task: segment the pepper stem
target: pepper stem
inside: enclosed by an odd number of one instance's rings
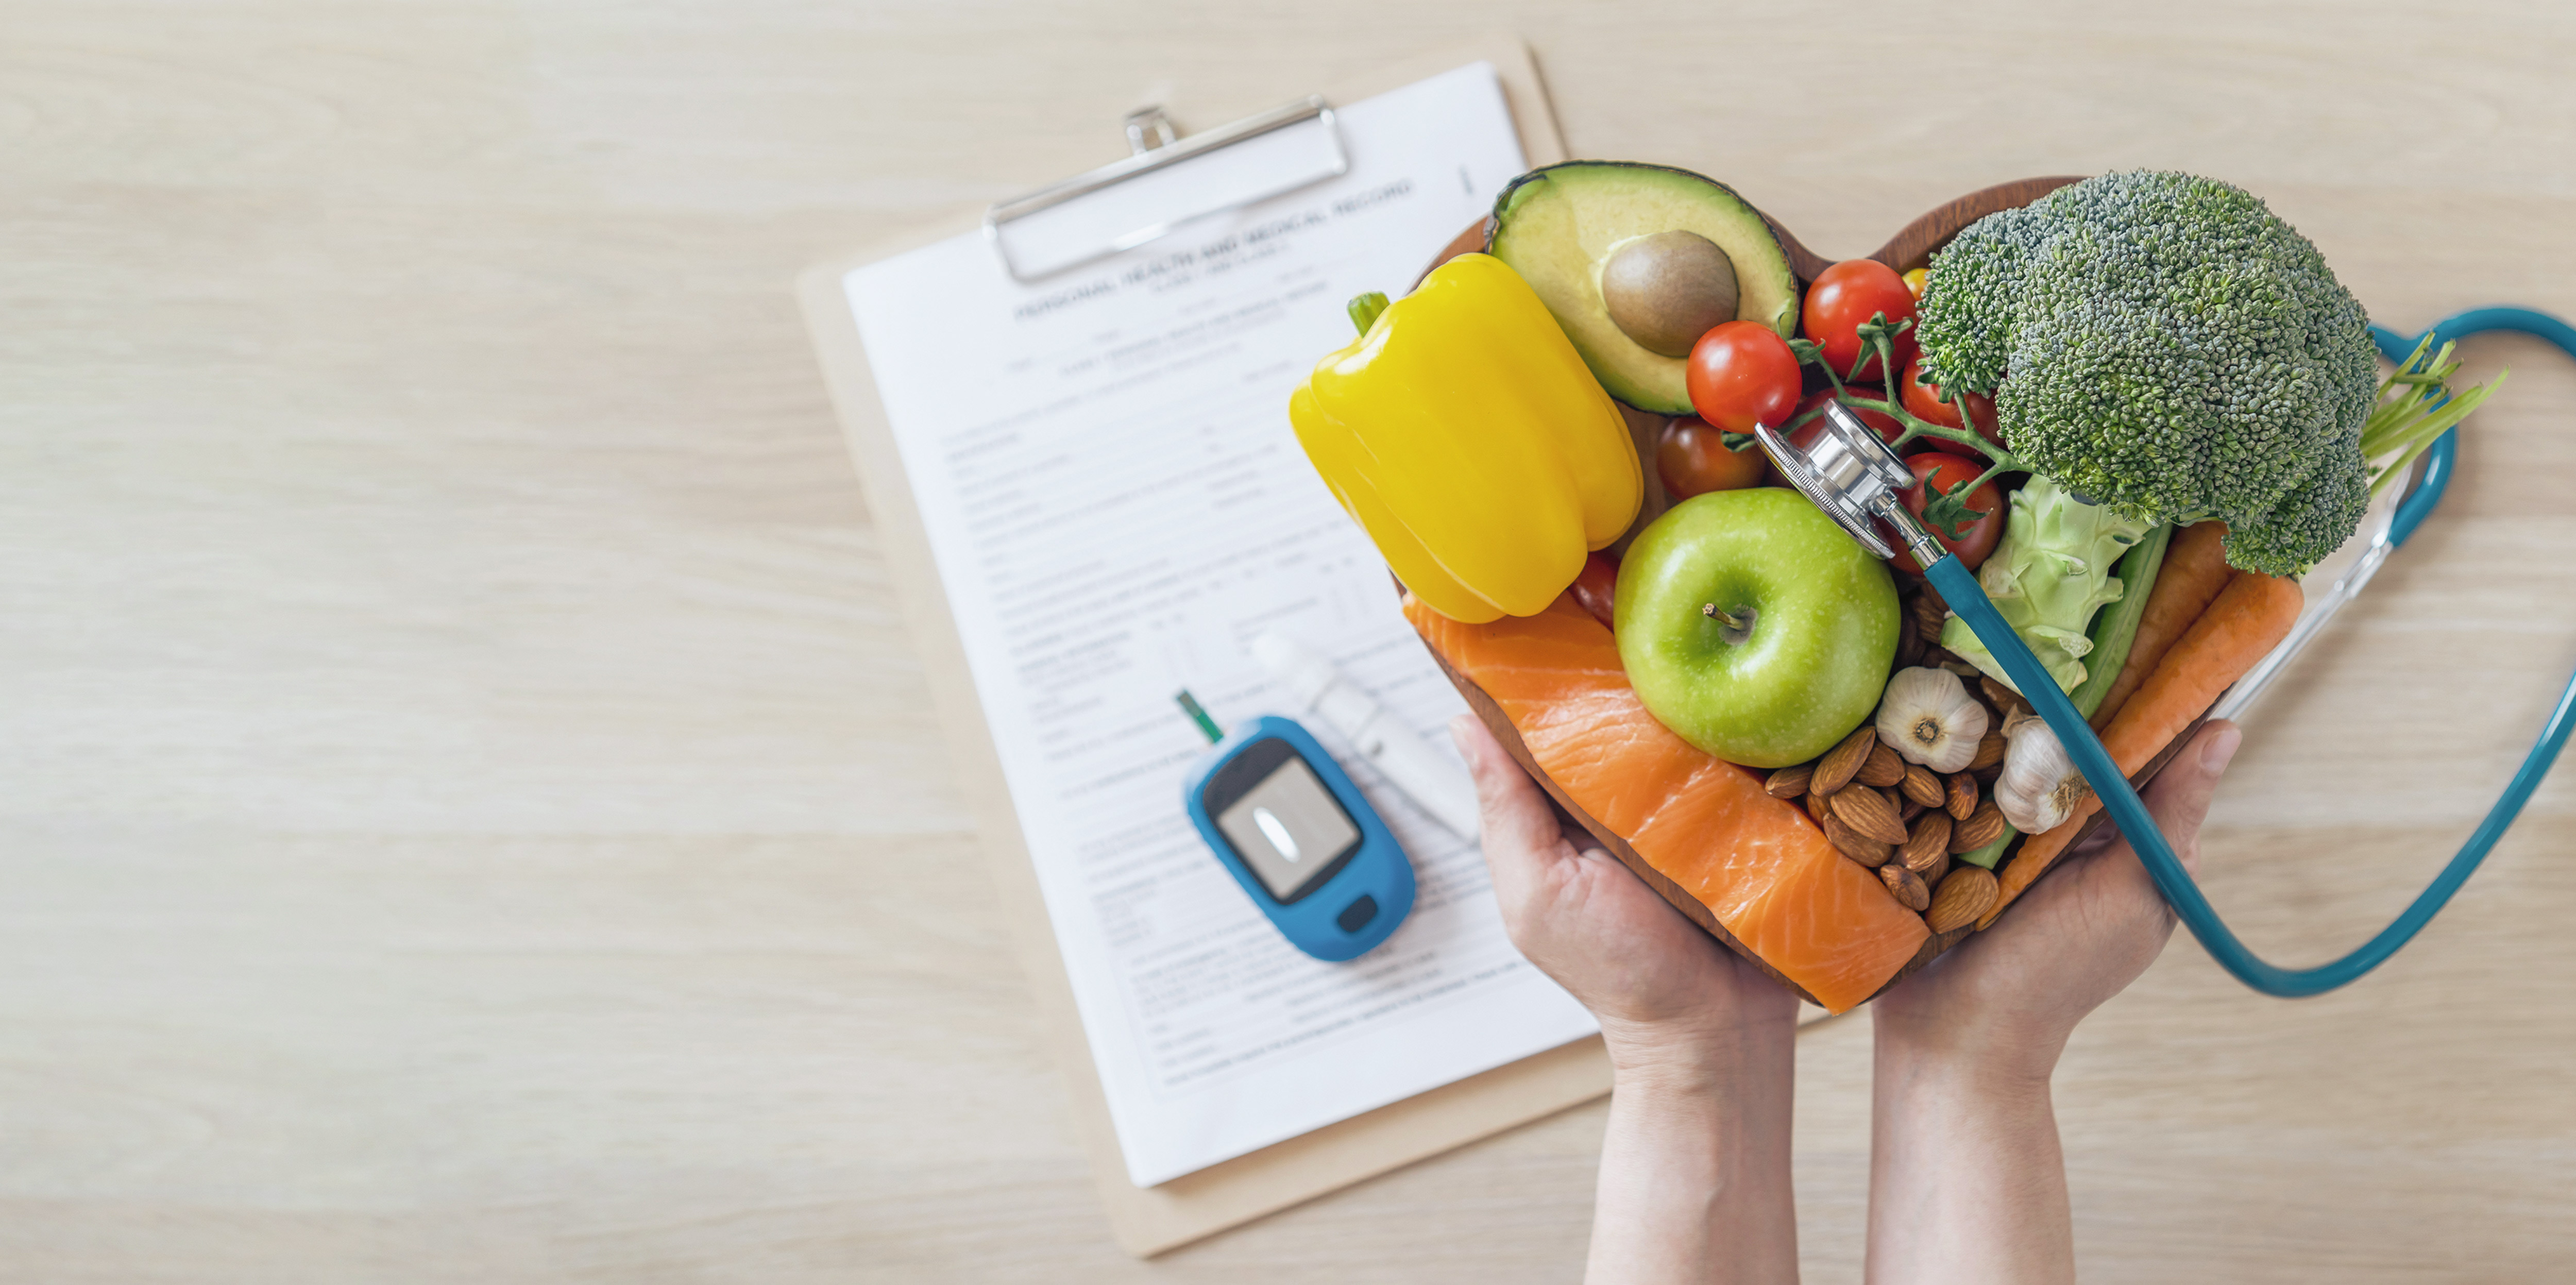
[[[1350,300],[1347,306],[1349,316],[1361,334],[1366,334],[1377,318],[1390,304],[1389,296],[1382,292],[1369,292],[1357,296]]]

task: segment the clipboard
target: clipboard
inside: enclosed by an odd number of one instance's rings
[[[1611,1089],[1611,1072],[1598,1035],[1558,1047],[1144,1189],[1130,1183],[1064,965],[946,597],[841,281],[852,269],[974,228],[976,211],[806,271],[798,278],[799,299],[833,403],[843,426],[908,627],[914,636],[959,781],[989,861],[998,902],[1037,1001],[1047,1047],[1071,1091],[1074,1120],[1117,1243],[1144,1258],[1603,1095]],[[1405,61],[1278,112],[1360,100],[1475,61],[1492,64],[1530,165],[1565,160],[1564,146],[1530,51],[1517,37],[1497,32],[1441,52]],[[1136,155],[1112,168],[1142,173],[1210,149],[1171,141],[1169,122],[1140,114],[1127,122]],[[1173,153],[1166,159],[1143,143],[1152,131]],[[983,211],[990,239],[996,211]]]

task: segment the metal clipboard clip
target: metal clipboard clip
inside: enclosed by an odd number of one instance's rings
[[[1013,280],[1028,283],[1147,244],[1196,219],[1248,206],[1349,172],[1349,162],[1334,111],[1322,96],[1310,96],[1256,116],[1182,139],[1161,107],[1144,108],[1125,117],[1124,127],[1133,155],[1109,165],[987,208],[983,235]],[[1194,160],[1185,177],[1175,167]]]

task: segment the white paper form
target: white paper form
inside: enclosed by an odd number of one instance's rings
[[[1320,719],[1306,723],[1352,774],[1412,857],[1420,886],[1415,910],[1386,944],[1347,964],[1302,955],[1269,924],[1185,820],[1180,783],[1206,743],[1172,701],[1187,686],[1223,724],[1280,711],[1285,700],[1247,650],[1252,634],[1274,628],[1328,656],[1437,746],[1462,704],[1400,614],[1385,566],[1308,466],[1285,418],[1288,395],[1322,355],[1353,338],[1343,302],[1370,289],[1401,295],[1435,250],[1482,215],[1524,162],[1492,67],[1482,62],[1340,109],[1352,169],[1341,178],[1186,227],[1162,240],[1032,287],[1012,282],[979,235],[966,235],[853,271],[844,283],[997,747],[1133,1182],[1148,1186],[1592,1033],[1591,1017],[1514,952],[1501,929],[1477,847],[1440,827],[1360,761]]]

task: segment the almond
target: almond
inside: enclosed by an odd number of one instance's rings
[[[1892,856],[1893,846],[1861,835],[1829,811],[1818,820],[1829,842],[1846,857],[1868,867],[1878,867],[1887,863]]]
[[[1856,774],[1856,778],[1860,783],[1874,787],[1883,788],[1897,785],[1905,779],[1907,764],[1894,750],[1883,742],[1874,740],[1871,750]]]
[[[1946,606],[1937,595],[1927,590],[1913,598],[1908,614],[1920,638],[1928,644],[1933,644],[1940,637],[1946,615]]]
[[[1903,843],[1907,835],[1896,805],[1885,793],[1871,787],[1860,786],[1836,792],[1830,805],[1835,816],[1855,831],[1871,839],[1890,844]]]
[[[1900,613],[1900,633],[1894,656],[1895,666],[1901,668],[1912,666],[1919,657],[1922,643],[1915,617],[1911,611]]]
[[[1944,933],[1972,924],[1992,906],[1999,896],[1998,881],[1991,871],[1972,865],[1960,865],[1940,881],[1926,916],[1927,925],[1934,933]]]
[[[2000,718],[2013,712],[2017,709],[2026,710],[2030,708],[2029,702],[2019,693],[1990,676],[1981,673],[1978,680],[1982,693],[1993,712]]]
[[[1815,764],[1809,763],[1782,768],[1772,773],[1765,783],[1766,793],[1775,798],[1786,799],[1794,798],[1807,792],[1814,772]]]
[[[1955,825],[1949,839],[1948,850],[1954,854],[1974,852],[2002,837],[2007,824],[1993,800],[1987,800],[1979,805],[1969,818]]]
[[[1946,782],[1947,797],[1944,810],[1956,821],[1964,821],[1973,813],[1979,801],[1980,791],[1976,778],[1967,771],[1950,774]]]
[[[1945,812],[1927,812],[1916,820],[1897,857],[1919,874],[1947,864],[1951,836],[1955,825]]]
[[[1830,795],[1841,790],[1850,783],[1869,757],[1872,747],[1878,744],[1874,724],[1865,724],[1857,728],[1818,761],[1811,779],[1811,788],[1819,793]]]
[[[1830,795],[1823,792],[1814,790],[1811,785],[1810,791],[1804,799],[1804,804],[1809,816],[1820,824],[1830,815]]]
[[[1926,808],[1940,807],[1945,803],[1946,791],[1942,777],[1920,764],[1908,764],[1901,785],[1902,792],[1907,799]]]
[[[1910,828],[1916,818],[1926,810],[1925,805],[1908,798],[1903,801],[1900,810],[1900,820]]]
[[[1900,903],[1916,913],[1923,913],[1931,903],[1931,890],[1922,878],[1904,865],[1892,861],[1879,867],[1878,872],[1883,882]]]
[[[2001,767],[2008,744],[1997,724],[1981,739],[1967,770],[1973,772],[1990,767]]]

